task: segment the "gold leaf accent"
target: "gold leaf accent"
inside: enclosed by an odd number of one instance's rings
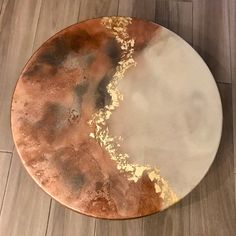
[[[154,183],[155,192],[163,199],[163,208],[167,207],[178,200],[176,195],[169,186],[167,181],[162,178],[159,170],[148,165],[144,166],[136,164],[132,164],[128,162],[129,154],[119,152],[120,146],[119,142],[123,139],[120,137],[112,137],[109,132],[106,122],[123,99],[123,96],[117,88],[118,84],[124,77],[125,72],[131,67],[137,65],[133,57],[135,41],[129,37],[127,30],[128,25],[132,23],[132,19],[128,17],[103,17],[101,22],[115,37],[122,51],[121,60],[119,61],[112,79],[106,87],[107,91],[111,97],[111,104],[97,111],[88,122],[91,127],[95,126],[94,133],[90,133],[90,137],[95,139],[109,154],[112,160],[116,161],[117,169],[120,171],[127,174],[128,180],[136,182],[142,177],[145,172],[150,180]]]

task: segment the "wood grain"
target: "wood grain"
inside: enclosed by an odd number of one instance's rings
[[[189,226],[189,196],[187,196],[178,203],[166,210],[160,213],[147,217],[144,218],[144,236],[154,235],[177,236],[188,236],[190,235]]]
[[[175,32],[189,43],[192,44],[193,36],[193,15],[192,13],[193,7],[191,2],[169,2],[169,29]]]
[[[8,1],[4,1],[2,8],[0,22],[0,55],[5,55],[0,57],[0,70],[1,74],[0,87],[1,87],[0,94],[0,132],[1,136],[0,143],[0,150],[12,151],[13,144],[10,127],[10,110],[11,98],[16,81],[24,64],[29,57],[32,51],[33,43],[41,2],[39,1],[17,0],[19,1],[10,0]]]
[[[45,235],[49,210],[50,199],[34,182],[26,172],[17,154],[14,152],[8,180],[4,202],[0,218],[0,235],[13,236],[29,236],[33,235],[36,236],[40,236]]]
[[[235,207],[234,177],[233,168],[234,164],[233,151],[232,117],[232,109],[231,84],[219,84],[220,91],[223,105],[224,115],[223,133],[219,150],[214,162],[206,176],[191,194],[190,215],[190,223],[191,235],[207,235],[222,236],[224,235],[231,236],[235,235],[236,229]]]
[[[0,0],[0,16],[1,14],[4,0]]]
[[[164,0],[162,1],[175,2],[191,2],[195,0]]]
[[[11,158],[12,154],[10,153],[0,153],[0,212],[1,214],[2,205],[5,192],[6,185],[7,183],[9,170],[11,162]]]
[[[168,1],[161,0],[157,0],[156,3],[156,8],[155,13],[156,11],[155,18],[155,22],[169,29],[169,8],[170,2]]]
[[[230,42],[231,60],[231,67],[232,77],[232,81],[234,84],[235,86],[236,82],[236,1],[234,0],[229,0],[229,16],[230,34]],[[236,100],[236,99],[233,99],[234,105]]]
[[[229,21],[230,27],[230,39],[231,59],[231,66],[232,86],[232,92],[233,110],[233,120],[234,148],[234,167],[235,179],[234,177],[235,185],[235,207],[236,205],[236,2],[233,0],[229,0],[229,17],[230,23]]]
[[[193,0],[193,46],[200,54],[206,62],[211,70],[217,82],[231,83],[230,73],[230,55],[229,34],[228,5],[228,0]]]
[[[91,18],[95,18],[103,16],[113,16],[117,15],[118,5],[118,0],[92,0],[94,1],[88,0],[82,0],[81,5],[79,17],[79,21],[82,21]]]
[[[217,235],[234,235],[235,229],[235,177],[233,173],[233,147],[232,122],[234,121],[234,135],[236,136],[236,38],[236,4],[234,0],[193,0],[193,16],[190,10],[190,0],[178,2],[174,0],[165,1],[117,0],[86,0],[52,1],[42,0],[42,7],[40,0],[35,1],[25,0],[0,0],[0,71],[1,75],[0,82],[0,150],[12,151],[13,143],[11,137],[9,118],[9,110],[11,94],[21,69],[31,54],[42,42],[59,30],[77,21],[77,15],[80,9],[79,21],[105,15],[120,15],[133,16],[146,19],[153,20],[175,31],[189,42],[193,41],[194,46],[207,62],[217,81],[228,83],[232,80],[233,100],[231,98],[231,85],[220,85],[225,115],[224,126],[224,131],[219,151],[215,161],[208,174],[192,194],[171,208],[159,214],[140,219],[124,221],[112,221],[96,220],[96,235],[178,235]],[[0,219],[0,235],[48,235],[92,235],[94,227],[91,219],[74,213],[53,201],[49,215],[50,200],[27,175],[14,154]],[[0,186],[2,190],[6,177],[6,170],[4,166],[9,166],[9,154],[0,153]],[[193,17],[193,36],[191,30],[191,17]],[[233,105],[234,118],[232,121],[232,106]],[[2,165],[2,154],[6,163]],[[234,146],[236,151],[236,142],[234,138]],[[48,220],[48,230],[46,230]],[[37,24],[38,28],[35,34]]]
[[[229,0],[229,15],[230,35],[230,39],[231,59],[231,67],[232,87],[232,92],[233,110],[233,121],[234,141],[234,162],[235,164],[234,173],[236,173],[236,1],[232,0]]]
[[[47,236],[73,236],[77,235],[82,236],[94,236],[95,219],[90,217],[85,216],[74,212],[66,208],[53,200],[52,202],[49,221],[47,233]]]
[[[34,44],[34,50],[38,48],[45,41],[59,31],[72,24],[77,23],[78,19],[78,17],[81,1],[76,0],[58,1],[51,1],[43,0],[38,21],[37,30],[35,37]],[[59,14],[59,13],[63,13],[64,14]]]
[[[141,0],[134,0],[128,1],[124,0],[120,0],[119,3],[119,9],[118,11],[119,15],[124,16],[130,16],[147,20],[154,21],[155,17],[156,0],[149,0],[145,1]]]
[[[234,177],[235,189],[235,207],[236,205],[236,174],[234,175],[235,179]]]
[[[189,43],[192,44],[193,34],[193,26],[192,21],[193,23],[192,7],[192,3],[190,2],[182,2],[170,1],[158,0],[156,3],[156,22],[161,25],[171,30],[176,33],[184,39]]]
[[[106,220],[97,220],[95,236],[128,236],[132,235],[139,236],[143,236],[143,221],[141,217],[140,219],[126,220],[121,221],[113,220],[110,221]]]

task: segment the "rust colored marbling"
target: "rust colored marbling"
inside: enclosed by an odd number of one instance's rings
[[[110,160],[109,155],[88,135],[91,131],[87,123],[95,110],[104,106],[109,103],[110,98],[106,91],[106,86],[113,74],[120,58],[120,48],[114,38],[100,23],[100,18],[72,26],[61,32],[46,42],[36,53],[26,66],[18,82],[14,95],[12,106],[12,127],[15,141],[23,162],[30,174],[42,187],[47,192],[62,203],[82,213],[98,217],[111,218],[122,218],[146,215],[159,210],[161,202],[152,185],[151,181],[145,176],[137,183],[130,183],[125,176],[118,171],[114,162]],[[135,37],[138,43],[137,50],[141,50],[149,39],[152,32],[145,35],[139,34]],[[132,35],[135,30],[131,27]],[[142,22],[142,25],[150,25]],[[154,24],[153,29],[158,27]]]

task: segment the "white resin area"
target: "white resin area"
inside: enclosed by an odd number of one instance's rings
[[[222,129],[222,108],[219,93],[215,82],[207,66],[197,53],[187,43],[174,33],[164,28],[161,28],[141,53],[137,54],[135,58],[137,66],[129,69],[126,73],[124,79],[119,83],[119,88],[124,97],[124,99],[113,113],[109,121],[111,135],[124,137],[121,143],[122,152],[127,153],[130,157],[130,162],[145,165],[150,165],[159,169],[161,176],[167,180],[171,189],[175,191],[179,198],[183,197],[195,187],[205,175],[213,161],[219,145]]]

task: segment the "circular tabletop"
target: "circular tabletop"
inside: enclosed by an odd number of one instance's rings
[[[191,191],[204,176],[212,163],[218,148],[222,129],[222,111],[220,98],[216,84],[208,68],[196,52],[182,39],[174,33],[157,24],[127,17],[103,17],[73,25],[61,31],[47,41],[39,48],[26,65],[17,83],[12,100],[11,123],[14,140],[17,150],[24,165],[31,176],[44,191],[64,205],[78,212],[99,218],[120,219],[140,217],[163,210],[172,205]]]

